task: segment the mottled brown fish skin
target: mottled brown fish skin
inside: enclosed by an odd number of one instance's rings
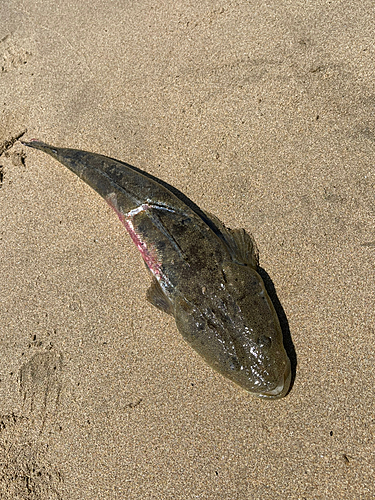
[[[146,297],[157,307],[174,316],[179,330],[187,342],[216,370],[246,390],[259,397],[273,399],[284,397],[289,389],[291,377],[290,362],[283,345],[283,339],[278,317],[260,276],[257,271],[257,256],[255,244],[252,239],[243,229],[230,231],[214,216],[205,213],[193,204],[188,204],[178,192],[163,182],[126,163],[97,154],[73,149],[59,148],[34,140],[22,144],[46,152],[67,167],[88,184],[106,200],[116,212],[139,250],[154,279]]]

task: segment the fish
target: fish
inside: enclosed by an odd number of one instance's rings
[[[177,328],[187,343],[216,371],[250,393],[260,398],[275,399],[284,397],[289,392],[291,381],[291,364],[283,343],[283,336],[278,317],[258,270],[258,252],[254,239],[243,229],[229,229],[215,216],[202,210],[178,190],[161,180],[127,163],[98,154],[75,149],[55,147],[34,139],[28,142],[22,141],[24,145],[47,153],[70,170],[90,186],[114,209],[139,251],[151,275],[151,285],[146,294],[147,299],[160,310],[174,317]]]

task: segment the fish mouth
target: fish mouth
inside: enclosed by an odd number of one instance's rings
[[[290,387],[291,379],[291,368],[290,361],[288,358],[288,362],[284,373],[280,380],[278,385],[274,389],[270,391],[258,394],[258,398],[269,399],[278,399],[284,397],[287,393]]]

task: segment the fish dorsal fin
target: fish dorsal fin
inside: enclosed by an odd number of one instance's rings
[[[170,301],[163,291],[159,283],[155,277],[153,277],[152,282],[146,293],[146,297],[149,302],[160,310],[170,315],[173,315],[173,310],[172,305]]]
[[[221,235],[228,247],[233,260],[240,264],[249,266],[255,269],[258,267],[259,258],[258,257],[258,248],[252,236],[243,229],[232,229],[228,228],[215,216],[209,213],[206,214],[211,220],[219,231]]]

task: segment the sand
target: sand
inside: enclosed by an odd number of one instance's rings
[[[0,499],[80,500],[113,499],[371,499],[375,497],[374,314],[375,205],[374,194],[375,107],[374,2],[225,1],[175,2],[92,2],[10,0],[0,5],[0,274]],[[167,181],[232,228],[243,227],[254,235],[260,251],[260,265],[268,274],[280,304],[278,308],[293,360],[295,379],[290,395],[280,401],[260,401],[211,370],[180,337],[173,319],[152,307],[144,298],[150,281],[136,248],[113,212],[92,190],[50,157],[23,147],[18,138],[36,138],[55,145],[89,150],[124,160]]]

